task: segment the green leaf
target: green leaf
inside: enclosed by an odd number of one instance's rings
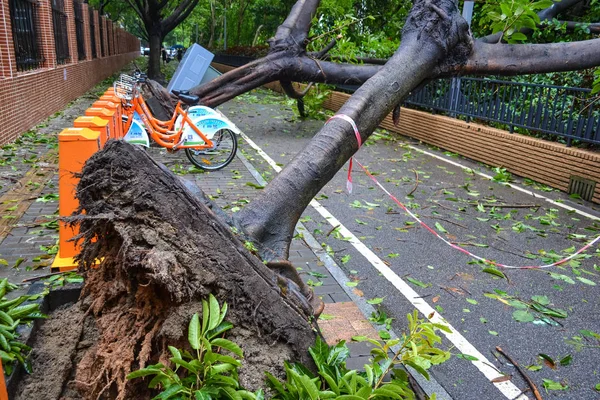
[[[506,275],[502,272],[499,270],[495,268],[491,268],[487,267],[489,268],[485,268],[481,271],[492,275],[494,275],[501,278],[506,279]]]
[[[227,350],[241,357],[243,356],[243,354],[242,350],[238,345],[233,342],[226,339],[219,338],[211,340],[211,344],[212,346],[219,347]]]
[[[201,337],[202,333],[200,327],[199,318],[196,312],[192,317],[192,318],[189,324],[188,331],[188,339],[191,346],[194,350],[199,350],[201,343]],[[203,318],[204,320],[204,315]]]
[[[464,354],[456,354],[457,359],[458,358],[461,358],[470,361],[478,361],[478,358],[470,355]]]
[[[145,368],[129,373],[126,377],[126,379],[130,380],[145,376],[154,375],[161,373],[161,371],[156,369],[153,369]]]
[[[358,282],[354,281],[349,281],[344,284],[349,287],[354,287],[358,286]]]
[[[209,394],[205,392],[200,390],[196,390],[194,393],[195,399],[198,400],[211,400],[212,398]]]
[[[585,278],[579,276],[575,278],[585,284],[592,286],[596,286],[596,284],[595,282]]]
[[[424,288],[426,288],[430,286],[430,284],[426,284],[416,279],[410,277],[406,277],[407,280],[417,286]]]
[[[208,330],[212,330],[212,329],[216,328],[219,323],[220,319],[220,308],[219,304],[217,300],[212,293],[210,294],[209,295],[209,307],[210,305],[209,317]]]
[[[303,389],[304,394],[303,399],[319,400],[319,391],[317,387],[313,381],[307,376],[303,374],[300,374],[292,370],[289,371],[293,373],[292,374],[293,379],[300,385],[297,385]]]
[[[531,299],[536,302],[540,304],[545,306],[549,304],[550,302],[547,296],[543,295],[544,296],[532,296]]]
[[[377,305],[382,303],[384,299],[385,298],[374,298],[366,301],[368,302],[366,303],[373,305]]]
[[[176,348],[172,346],[168,346],[169,349],[173,357],[180,358],[182,358],[181,352]]]
[[[514,319],[518,322],[531,322],[535,320],[535,317],[530,313],[526,311],[522,310],[516,310],[518,311],[514,311],[512,315]]]
[[[559,382],[554,381],[549,379],[543,379],[543,385],[546,390],[564,390],[568,389],[568,385],[563,385]]]
[[[600,391],[600,383],[599,383],[595,385],[595,389],[596,391]]]
[[[466,301],[471,304],[476,305],[479,303],[477,301],[473,299],[467,298]]]
[[[436,222],[435,225],[436,228],[439,232],[444,233],[448,233],[448,231],[438,222]]]
[[[520,32],[516,32],[511,35],[511,39],[516,40],[524,41],[527,40],[527,36],[524,34]]]
[[[190,363],[182,359],[182,358],[173,357],[169,359],[171,360],[170,361],[179,366],[181,366],[185,368],[189,371],[193,373],[197,373],[199,369]]]
[[[233,328],[233,324],[229,323],[231,322],[224,321],[219,324],[216,328],[206,333],[206,336],[209,340],[217,336],[221,335],[225,332]]]
[[[561,280],[567,283],[571,284],[575,284],[575,281],[571,278],[568,276],[561,274],[551,272],[549,273],[552,278],[557,280]]]
[[[165,390],[158,395],[153,398],[152,400],[162,400],[167,399],[172,396],[185,390],[184,387],[178,384],[175,384],[170,386]]]
[[[207,301],[203,299],[202,302],[202,321],[201,332],[204,333],[208,330],[209,308],[208,303]]]
[[[572,355],[569,354],[561,359],[560,360],[559,362],[561,366],[567,366],[571,364],[572,360]]]

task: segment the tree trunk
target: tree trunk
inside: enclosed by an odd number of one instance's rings
[[[351,118],[356,123],[363,143],[390,111],[425,79],[431,77],[431,72],[440,61],[447,58],[451,50],[459,58],[468,56],[471,46],[467,25],[452,1],[438,2],[440,9],[432,8],[427,2],[416,3],[403,31],[401,46],[383,69],[361,86],[337,113]],[[241,227],[263,247],[261,254],[266,258],[273,260],[288,258],[288,252],[295,225],[304,210],[312,199],[358,149],[358,144],[352,127],[347,121],[335,119],[328,122],[311,141],[261,193],[259,197],[244,208],[236,217]]]
[[[307,315],[289,291],[285,297],[277,284],[278,278],[256,256],[248,252],[232,232],[217,216],[172,173],[152,160],[144,150],[115,140],[93,156],[85,165],[77,192],[82,214],[77,217],[83,237],[83,245],[79,260],[81,270],[86,276],[81,302],[94,317],[99,331],[98,343],[89,350],[78,365],[76,381],[90,383],[79,387],[85,398],[95,398],[103,393],[111,398],[150,398],[143,382],[127,382],[124,377],[133,369],[168,359],[166,345],[181,346],[186,343],[187,328],[191,315],[202,310],[201,300],[211,293],[229,305],[227,320],[233,323],[232,338],[248,353],[240,373],[241,383],[263,382],[264,371],[281,372],[283,359],[310,363],[307,348],[314,343],[315,333]],[[95,260],[102,260],[98,266],[94,266]]]
[[[165,78],[164,77],[161,72],[161,53],[163,37],[159,32],[153,32],[149,34],[149,49],[150,49],[147,74],[149,78],[161,81]]]
[[[216,23],[215,6],[214,1],[216,0],[211,0],[210,3],[211,16],[210,31],[210,37],[208,43],[208,49],[212,49],[214,45],[214,39]]]

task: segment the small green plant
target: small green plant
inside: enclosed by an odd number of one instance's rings
[[[435,330],[450,331],[446,326],[427,322],[419,319],[417,311],[407,316],[409,324],[408,332],[400,338],[388,340],[382,342],[365,337],[352,338],[359,341],[367,341],[376,346],[371,350],[372,362],[364,366],[365,371],[347,370],[345,362],[350,352],[343,341],[334,346],[330,347],[319,338],[316,343],[309,351],[318,369],[318,376],[313,375],[304,365],[285,363],[286,379],[284,383],[267,373],[267,382],[274,392],[273,399],[285,400],[334,398],[380,400],[389,399],[414,399],[415,395],[410,388],[406,371],[397,367],[408,364],[425,377],[429,377],[427,370],[433,365],[442,363],[450,358],[450,353],[433,346],[442,342]],[[388,374],[392,378],[386,381]],[[395,352],[390,356],[393,348]]]
[[[240,388],[238,377],[238,369],[241,365],[243,354],[241,348],[236,344],[222,337],[224,333],[234,326],[229,322],[224,321],[227,311],[227,304],[223,303],[222,308],[212,293],[207,301],[203,300],[202,321],[201,325],[198,314],[194,314],[189,324],[188,333],[188,341],[193,351],[181,350],[169,345],[171,356],[170,360],[174,365],[174,369],[161,363],[155,364],[128,374],[127,379],[132,379],[149,376],[154,376],[148,384],[149,388],[158,388],[163,391],[153,399],[166,399],[170,398],[207,400],[214,399],[241,399],[260,400],[265,399],[261,391],[253,393]],[[232,355],[221,354],[221,350],[225,350]]]
[[[16,340],[18,336],[16,332],[17,327],[28,323],[37,318],[45,318],[46,316],[40,312],[39,304],[35,303],[31,304],[22,304],[28,300],[32,300],[35,296],[22,296],[9,300],[4,296],[9,292],[19,287],[9,282],[7,278],[3,278],[0,283],[0,356],[5,374],[8,375],[12,374],[15,360],[22,364],[27,372],[31,372],[31,366],[27,357],[32,348]]]

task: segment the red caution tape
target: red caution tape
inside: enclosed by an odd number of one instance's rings
[[[569,256],[551,264],[536,266],[511,266],[495,262],[476,255],[465,249],[455,244],[451,243],[441,236],[441,235],[426,224],[415,215],[402,203],[379,183],[377,180],[360,162],[356,161],[358,164],[364,171],[375,183],[382,190],[402,209],[406,212],[423,227],[445,243],[451,247],[471,257],[489,264],[503,268],[510,269],[542,269],[557,266],[570,260],[594,245],[600,240],[600,236],[597,237],[577,251]]]

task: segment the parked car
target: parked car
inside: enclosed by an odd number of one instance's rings
[[[142,45],[140,52],[140,54],[145,56],[149,55],[150,51],[151,50],[147,47],[143,47]]]

